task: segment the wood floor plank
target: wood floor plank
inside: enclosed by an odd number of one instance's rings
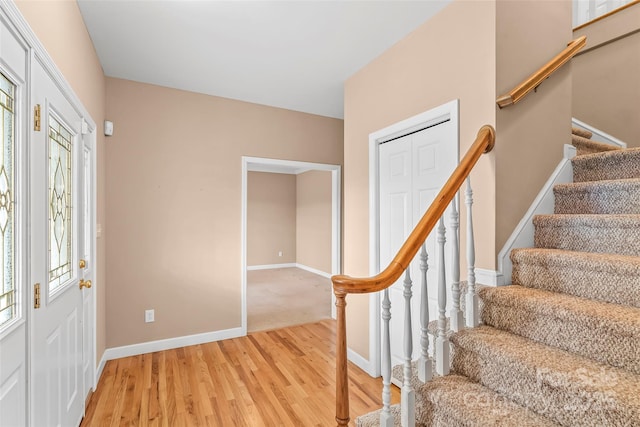
[[[223,427],[238,426],[254,427],[269,426],[334,426],[335,384],[335,323],[332,319],[315,323],[256,333],[244,337],[108,361],[96,390],[91,397],[81,427],[104,426],[184,427],[199,426]],[[381,379],[374,379],[350,363],[351,418],[381,407]],[[393,386],[392,399],[394,403],[399,401],[399,391]]]

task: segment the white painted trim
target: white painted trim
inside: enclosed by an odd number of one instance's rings
[[[485,269],[479,268],[475,268],[476,283],[488,286],[500,286],[504,285],[505,280],[503,274],[498,271],[494,270]]]
[[[296,262],[295,267],[323,277],[328,278],[330,279],[332,275],[331,273],[324,272],[320,270],[304,265],[304,264],[297,263]]]
[[[575,118],[572,118],[572,126],[580,129],[585,130],[592,132],[593,136],[592,135],[591,140],[599,142],[605,143],[623,148],[627,148],[627,144],[624,142],[601,130],[596,128],[581,121]]]
[[[223,330],[165,339],[124,346],[107,349],[103,357],[106,361],[132,356],[194,345],[212,342],[244,336],[242,328],[233,328],[231,329]]]
[[[350,361],[368,374],[373,377],[376,378],[380,376],[379,367],[375,366],[371,361],[365,358],[358,353],[348,347],[347,352],[347,357],[349,361]]]
[[[277,159],[242,156],[241,207],[241,325],[242,335],[247,335],[247,253],[247,186],[248,172],[253,171],[296,174],[312,170],[330,171],[332,178],[331,184],[332,190],[332,275],[336,275],[341,273],[341,165],[336,165]],[[335,296],[332,292],[332,316],[335,320]]]
[[[107,361],[106,356],[107,356],[106,351],[106,349],[102,356],[96,370],[95,381],[96,386],[98,384],[104,370]],[[95,387],[94,389],[94,393],[96,391]]]
[[[297,267],[297,263],[284,263],[280,264],[273,264],[261,265],[247,266],[246,270],[248,271],[265,270],[271,269],[288,268],[293,268]]]
[[[430,125],[435,124],[447,117],[456,124],[455,129],[455,139],[459,142],[459,100],[457,99],[391,125],[369,135],[369,274],[374,275],[379,273],[381,269],[379,255],[379,244],[380,240],[379,231],[379,147],[380,143],[417,131]],[[369,374],[375,377],[380,376],[381,365],[381,329],[380,324],[381,318],[380,293],[372,293],[369,298],[369,346],[370,364],[374,367]]]
[[[511,235],[498,255],[498,271],[503,277],[503,284],[507,285],[511,284],[512,264],[510,258],[511,249],[519,248],[534,247],[534,233],[535,229],[532,220],[535,215],[554,213],[555,200],[553,191],[553,187],[557,184],[573,182],[573,170],[571,160],[576,154],[576,148],[566,143],[563,148],[563,158],[543,187]]]

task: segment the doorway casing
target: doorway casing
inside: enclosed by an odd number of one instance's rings
[[[241,281],[242,285],[241,296],[242,335],[247,335],[247,194],[248,172],[269,172],[274,173],[297,174],[313,170],[331,172],[331,185],[332,201],[331,214],[332,232],[331,241],[331,275],[341,274],[341,209],[340,205],[341,199],[341,165],[336,165],[277,159],[242,156],[241,210]],[[332,317],[335,318],[335,312],[334,297],[332,292]]]

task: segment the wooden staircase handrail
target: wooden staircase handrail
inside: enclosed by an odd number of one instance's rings
[[[541,84],[547,78],[571,59],[586,45],[586,36],[582,36],[568,43],[566,48],[508,93],[498,97],[496,100],[497,105],[501,108],[509,106],[516,103]]]
[[[375,276],[367,278],[355,278],[344,275],[336,275],[331,278],[335,293],[370,293],[384,290],[393,284],[407,268],[426,239],[467,177],[481,155],[489,152],[493,149],[495,142],[495,132],[492,126],[484,125],[479,131],[474,142],[441,190],[391,262],[382,272]]]
[[[414,229],[387,268],[378,275],[367,278],[355,278],[344,275],[336,275],[331,278],[336,299],[337,338],[336,343],[336,421],[338,426],[347,426],[350,420],[349,409],[348,374],[346,332],[346,295],[350,293],[367,293],[376,292],[387,288],[393,284],[408,267],[425,240],[431,232],[483,153],[488,153],[493,149],[495,142],[495,129],[489,125],[485,125],[480,128],[474,142]]]

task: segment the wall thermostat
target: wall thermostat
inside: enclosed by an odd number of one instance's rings
[[[110,121],[105,120],[104,123],[104,132],[105,136],[112,136],[113,134],[113,123]]]

